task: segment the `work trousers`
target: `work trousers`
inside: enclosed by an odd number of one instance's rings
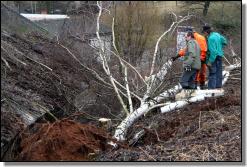
[[[200,85],[204,85],[206,80],[207,65],[204,63],[201,64],[201,69],[199,70],[197,70],[196,77],[195,81],[198,83],[200,83]]]
[[[196,88],[195,79],[197,70],[195,69],[190,70],[192,71],[184,71],[180,80],[180,83],[183,89],[194,89]]]
[[[222,72],[222,57],[220,56],[216,56],[216,58],[214,62],[211,66],[210,68],[209,66],[209,74],[208,78],[209,80],[208,85],[208,89],[210,89],[221,88],[222,86],[222,81],[223,77]]]

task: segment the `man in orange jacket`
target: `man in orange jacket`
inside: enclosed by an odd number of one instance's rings
[[[200,84],[200,88],[203,89],[205,89],[206,73],[207,68],[206,61],[207,44],[206,38],[198,33],[194,31],[193,32],[195,39],[198,43],[200,47],[201,51],[200,55],[201,63],[201,69],[197,71],[195,82],[198,84]],[[184,56],[186,52],[186,48],[183,49],[182,49],[178,52],[177,56],[171,58],[174,62],[177,58]],[[189,27],[188,31],[192,31],[191,27],[190,29]]]

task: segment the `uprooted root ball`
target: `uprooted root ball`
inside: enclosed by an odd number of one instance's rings
[[[21,152],[17,160],[32,161],[87,161],[93,160],[94,156],[100,152],[106,150],[110,146],[106,144],[111,138],[105,131],[96,127],[92,125],[81,124],[70,120],[64,119],[64,120],[53,122],[55,123],[49,123],[38,125],[39,126],[38,130],[34,133],[26,132],[21,135],[22,140],[20,144],[20,148]]]

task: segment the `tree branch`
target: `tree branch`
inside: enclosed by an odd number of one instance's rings
[[[97,19],[97,23],[96,34],[100,44],[100,52],[99,54],[102,60],[102,65],[105,72],[109,78],[110,81],[113,87],[115,92],[116,92],[118,98],[124,110],[127,115],[129,114],[129,112],[121,96],[120,96],[118,88],[117,88],[113,79],[113,77],[110,71],[108,64],[106,60],[106,57],[104,55],[105,50],[104,49],[101,38],[99,34],[99,22],[102,12],[102,2],[97,1],[97,5],[99,9],[99,13]]]
[[[121,64],[124,69],[124,73],[125,77],[124,75],[126,87],[128,98],[129,103],[130,113],[133,112],[133,106],[131,97],[129,87],[127,75],[127,67],[125,66],[120,58],[120,56],[115,43],[115,38],[114,23],[114,18],[113,16],[112,27],[113,41],[113,45],[115,50],[117,53],[117,57],[118,57]]]
[[[88,71],[90,71],[93,75],[97,79],[106,85],[111,87],[112,89],[112,85],[108,83],[101,77],[100,76],[97,72],[91,69],[80,62],[80,61],[68,48],[61,44],[58,44],[63,48],[77,61],[82,67]]]

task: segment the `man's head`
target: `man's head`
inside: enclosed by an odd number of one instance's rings
[[[211,32],[211,27],[208,25],[204,25],[203,28],[202,33],[204,33],[207,37]]]
[[[194,39],[194,33],[192,31],[188,31],[185,36],[186,41],[189,41],[190,39]]]

